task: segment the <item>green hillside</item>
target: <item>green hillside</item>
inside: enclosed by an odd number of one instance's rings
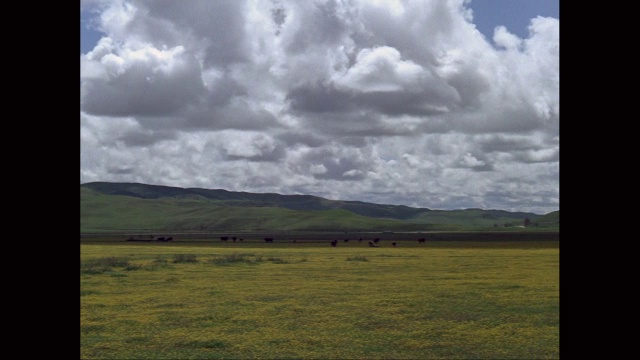
[[[330,200],[308,195],[259,194],[221,190],[191,189],[130,183],[99,183],[81,184],[80,221],[81,233],[99,232],[187,231],[288,231],[292,230],[307,231],[418,231],[441,230],[453,231],[464,230],[500,230],[522,225],[525,217],[538,227],[531,226],[526,230],[553,230],[559,226],[559,211],[542,216],[530,213],[513,213],[505,211],[473,209],[446,211],[402,206]]]
[[[536,218],[534,221],[540,226],[559,226],[559,210],[541,216]]]
[[[526,213],[509,212],[498,210],[464,209],[466,210],[456,210],[448,211],[436,210],[420,213],[409,221],[427,224],[454,224],[463,226],[486,227],[507,227],[524,225],[524,218],[536,218],[539,216]]]
[[[222,230],[251,231],[280,230],[313,230],[317,231],[366,230],[391,231],[405,229],[423,229],[423,226],[407,224],[399,220],[383,219],[375,219],[358,215],[342,209],[312,211],[287,209],[275,207],[259,207],[218,205],[215,201],[196,199],[145,199],[123,195],[104,195],[89,189],[81,189],[81,232],[176,230],[201,230],[205,231]]]
[[[275,207],[293,210],[327,210],[344,209],[356,214],[371,217],[399,219],[407,219],[423,211],[427,211],[430,209],[411,208],[406,206],[384,205],[353,201],[335,201],[309,195],[284,195],[272,193],[259,193],[235,192],[219,189],[181,188],[134,183],[118,183],[94,182],[81,185],[81,187],[91,189],[101,194],[110,195],[122,195],[146,199],[161,199],[172,198],[193,199],[193,198],[210,200],[222,205],[233,206],[258,207]]]

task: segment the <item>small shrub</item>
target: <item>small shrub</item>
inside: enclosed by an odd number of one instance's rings
[[[110,257],[100,258],[91,260],[81,263],[81,273],[88,274],[98,274],[106,272],[110,270],[115,267],[127,267],[129,264],[128,260],[122,258]]]
[[[84,274],[89,274],[91,275],[96,274],[100,274],[110,270],[109,268],[103,268],[91,266],[85,266],[81,267],[81,273]]]
[[[288,260],[280,258],[272,257],[268,257],[267,260],[275,264],[288,264],[289,262]]]
[[[86,263],[91,264],[96,266],[111,267],[123,267],[128,265],[129,264],[128,260],[122,258],[112,257],[105,257],[107,258],[103,258],[95,259]]]
[[[366,262],[370,260],[367,257],[363,256],[352,256],[354,257],[349,257],[348,256],[347,261],[362,261]]]
[[[221,256],[215,258],[210,262],[216,265],[228,265],[242,263],[246,263],[250,264],[259,262],[263,261],[261,256],[255,256],[255,260],[251,260],[248,255],[235,253],[233,254]]]
[[[165,259],[154,259],[149,265],[144,268],[147,270],[156,270],[169,267],[169,264],[167,260]]]
[[[174,256],[173,263],[193,263],[197,262],[196,255],[190,254],[177,254],[175,255]]]
[[[100,294],[100,292],[98,291],[89,290],[87,291],[81,290],[80,293],[81,298],[83,296],[89,295]]]
[[[225,348],[229,346],[227,342],[214,340],[211,340],[207,341],[193,341],[186,343],[184,343],[184,347],[194,348],[215,349],[220,349]]]

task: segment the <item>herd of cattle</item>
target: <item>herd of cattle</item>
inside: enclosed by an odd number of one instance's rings
[[[379,247],[380,238],[376,238],[371,241],[368,241],[368,247]],[[265,237],[264,240],[267,243],[273,243],[275,238],[270,237]],[[338,243],[338,240],[333,240],[329,242],[332,247],[336,247]],[[225,236],[221,237],[220,236],[220,240],[225,242],[229,240],[229,238]],[[416,240],[420,243],[425,243],[426,239],[423,237]],[[397,242],[394,241],[390,244],[394,247],[397,247]],[[359,238],[357,241],[360,243],[363,242],[363,238]],[[344,239],[343,242],[347,243],[351,239]],[[237,238],[232,236],[232,240],[235,242]],[[296,243],[296,240],[292,240],[291,242]],[[243,241],[243,239],[239,239],[239,241]]]
[[[151,236],[145,237],[141,236],[137,237],[132,236],[126,239],[126,241],[140,241],[147,242],[156,241],[163,242],[172,241],[174,237],[157,237]]]
[[[173,240],[173,237],[155,237],[151,235],[146,237],[138,236],[140,237],[135,237],[131,236],[125,241],[144,241],[148,242],[153,241],[165,242]],[[234,236],[232,237],[225,236],[221,236],[219,241],[226,242],[230,239],[234,242],[238,241],[242,242],[245,239]],[[379,247],[380,238],[375,238],[371,241],[368,241],[368,247]],[[264,237],[263,240],[267,243],[273,243],[275,238],[271,237]],[[332,247],[336,247],[338,243],[338,240],[333,240],[329,242]],[[420,243],[425,243],[427,240],[423,237],[416,240]],[[394,241],[390,243],[393,247],[397,247],[397,243],[398,242]],[[364,241],[362,237],[357,240],[360,243]],[[347,243],[351,239],[344,239],[343,242]],[[296,239],[291,242],[296,243]]]
[[[368,246],[371,247],[379,247],[380,238],[374,238],[373,241],[368,241]],[[338,243],[338,240],[332,240],[330,243],[332,247],[336,247]],[[420,243],[425,243],[426,239],[424,238],[419,238],[418,241]],[[393,247],[397,247],[397,243],[398,242],[394,241],[390,243]],[[358,241],[359,243],[363,242],[363,238],[359,238]],[[349,242],[349,239],[344,239],[344,242]]]

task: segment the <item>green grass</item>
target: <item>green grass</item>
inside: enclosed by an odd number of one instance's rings
[[[341,246],[332,248],[326,244],[221,244],[81,244],[81,265],[100,263],[112,258],[121,261],[102,274],[81,272],[81,355],[83,359],[294,359],[544,359],[559,358],[559,255],[558,242],[434,242],[422,247],[412,243],[399,243],[398,247]],[[179,254],[197,257],[197,262],[171,262]],[[126,271],[126,266],[137,266],[135,271]]]

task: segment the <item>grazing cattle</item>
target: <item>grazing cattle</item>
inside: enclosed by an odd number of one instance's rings
[[[348,239],[344,239],[344,242],[348,242],[350,240]]]
[[[235,237],[232,237],[233,242],[236,242],[237,238],[238,237],[233,236]]]
[[[394,242],[396,241],[392,242],[392,246],[395,247],[396,247],[396,242]]]
[[[331,242],[331,246],[334,247],[336,247],[337,243],[337,240],[332,240]]]
[[[361,236],[358,240],[358,242],[362,242],[363,238]]]
[[[377,244],[380,240],[379,238],[376,238],[372,241]]]
[[[155,239],[158,241],[165,241],[165,237],[159,237]]]
[[[374,242],[369,241],[369,243],[368,243],[370,247],[379,247],[373,243]]]
[[[166,241],[172,241],[173,239],[173,237],[169,237],[164,240]]]
[[[420,243],[425,243],[425,240],[427,239],[423,238],[419,238],[418,241]]]
[[[129,241],[138,241],[151,242],[153,239],[138,238],[130,237],[126,240]]]
[[[225,242],[229,239],[228,238],[227,236],[224,236],[220,237],[221,242],[222,241],[226,241]]]
[[[273,243],[273,241],[274,239],[270,237],[265,237],[264,240],[266,243]]]

